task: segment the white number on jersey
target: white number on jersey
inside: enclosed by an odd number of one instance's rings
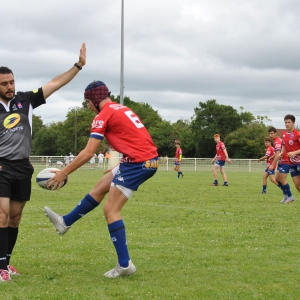
[[[125,111],[126,116],[130,119],[137,128],[143,128],[144,126],[140,121],[138,117],[134,115],[135,114],[131,111]]]

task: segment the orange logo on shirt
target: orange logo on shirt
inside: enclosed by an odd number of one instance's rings
[[[6,117],[3,123],[4,127],[8,129],[15,127],[20,121],[21,119],[20,115],[16,113],[15,113],[13,114],[12,114]]]

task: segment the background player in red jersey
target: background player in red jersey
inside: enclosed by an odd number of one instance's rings
[[[277,183],[275,177],[275,170],[269,170],[268,168],[274,158],[275,154],[275,149],[271,146],[272,139],[268,137],[267,136],[264,140],[265,148],[266,146],[266,151],[264,156],[258,159],[258,162],[265,160],[266,160],[266,169],[263,175],[263,185],[262,192],[260,193],[264,194],[266,193],[267,185],[267,179],[269,176],[270,181],[276,185],[277,187]]]
[[[285,152],[287,154],[289,161],[289,171],[293,180],[295,186],[300,193],[300,132],[295,129],[295,116],[289,114],[284,117],[284,119],[286,130],[282,134],[282,148],[281,152],[282,156]],[[284,203],[289,203],[295,200],[293,197],[288,197]]]
[[[54,188],[70,174],[88,161],[94,154],[105,136],[110,145],[117,151],[123,153],[123,157],[120,164],[111,172],[104,183],[101,179],[91,192],[85,196],[79,204],[71,213],[66,216],[60,216],[46,207],[44,209],[47,215],[56,228],[60,228],[67,229],[70,224],[96,207],[101,201],[107,191],[107,184],[112,177],[106,202],[104,206],[104,212],[107,222],[109,232],[117,253],[118,259],[117,266],[103,275],[110,278],[126,276],[134,273],[136,269],[131,260],[129,254],[126,239],[125,226],[120,214],[121,210],[127,201],[143,182],[150,178],[156,173],[158,166],[158,156],[157,149],[152,140],[147,130],[139,118],[132,110],[127,107],[112,101],[109,96],[110,92],[104,83],[99,80],[88,85],[85,91],[84,96],[89,106],[97,115],[93,120],[90,137],[85,148],[78,155],[73,162],[60,171],[56,171],[54,177],[49,180],[49,185],[54,184]],[[103,189],[99,186],[102,181]]]
[[[289,161],[286,153],[282,155],[280,155],[282,146],[282,140],[277,135],[277,131],[275,127],[272,127],[268,129],[269,136],[273,141],[273,146],[275,150],[275,154],[274,158],[272,162],[269,166],[268,169],[271,171],[276,169],[276,165],[277,167],[275,178],[277,182],[279,188],[282,190],[284,197],[281,201],[281,203],[284,203],[289,196],[288,195],[292,196],[291,190],[289,185],[287,181],[287,175],[286,168],[284,167]],[[278,166],[277,166],[277,162],[278,162]]]
[[[175,140],[176,151],[175,152],[174,170],[174,171],[178,172],[178,179],[180,178],[180,174],[183,178],[184,174],[185,173],[182,173],[180,169],[181,165],[182,157],[182,153],[181,144],[179,140]]]
[[[300,190],[300,152],[300,134],[295,128],[295,117],[289,114],[284,117],[284,119],[286,130],[282,134],[282,144],[280,153],[276,155],[272,164],[269,168],[273,165],[278,161],[278,168],[279,172],[277,182],[280,182],[284,191],[286,196],[281,202],[287,204],[292,202],[295,200],[290,190],[290,187],[286,180],[288,172],[290,173],[295,186],[299,192]]]
[[[224,143],[220,140],[220,135],[215,133],[214,138],[214,139],[217,144],[216,145],[216,156],[213,158],[212,163],[214,165],[212,169],[214,177],[214,182],[210,185],[213,186],[218,186],[218,176],[217,169],[220,168],[220,172],[223,178],[224,183],[223,186],[228,186],[227,178],[224,167],[225,167],[225,163],[226,161],[230,164],[231,164],[231,160],[230,160]]]

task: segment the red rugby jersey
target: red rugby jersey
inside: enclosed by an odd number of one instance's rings
[[[285,147],[286,153],[295,151],[300,150],[300,133],[298,130],[294,129],[293,131],[289,133],[290,132],[284,131],[282,134],[282,143]],[[291,158],[289,158],[289,162],[292,164],[300,164],[300,155],[296,155],[295,157]]]
[[[221,141],[216,144],[217,159],[223,161],[227,160],[226,159],[226,155],[225,157],[224,150],[226,149],[225,144]]]
[[[94,118],[91,129],[90,138],[95,138],[103,140],[104,136],[112,147],[117,151],[123,154],[123,161],[137,162],[141,162],[158,156],[157,149],[149,133],[137,115],[129,108],[115,102],[107,102],[98,115]]]

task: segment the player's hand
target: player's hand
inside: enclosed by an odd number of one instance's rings
[[[259,159],[257,160],[258,164],[261,160]]]
[[[86,47],[85,43],[82,43],[82,46],[81,46],[79,58],[78,65],[82,67],[86,64]]]
[[[213,159],[211,162],[211,164],[214,164],[215,160]]]
[[[47,181],[47,187],[51,187],[52,185],[52,189],[50,190],[59,190],[63,182],[67,177],[67,175],[62,171],[64,170],[51,170],[51,173],[55,173],[55,176],[51,178]]]
[[[268,170],[272,171],[273,169],[274,171],[274,166],[271,164],[268,168]]]
[[[289,158],[291,158],[295,157],[296,153],[294,152],[288,152],[287,154]]]
[[[227,161],[230,165],[232,163],[231,160],[231,159],[228,158]]]

